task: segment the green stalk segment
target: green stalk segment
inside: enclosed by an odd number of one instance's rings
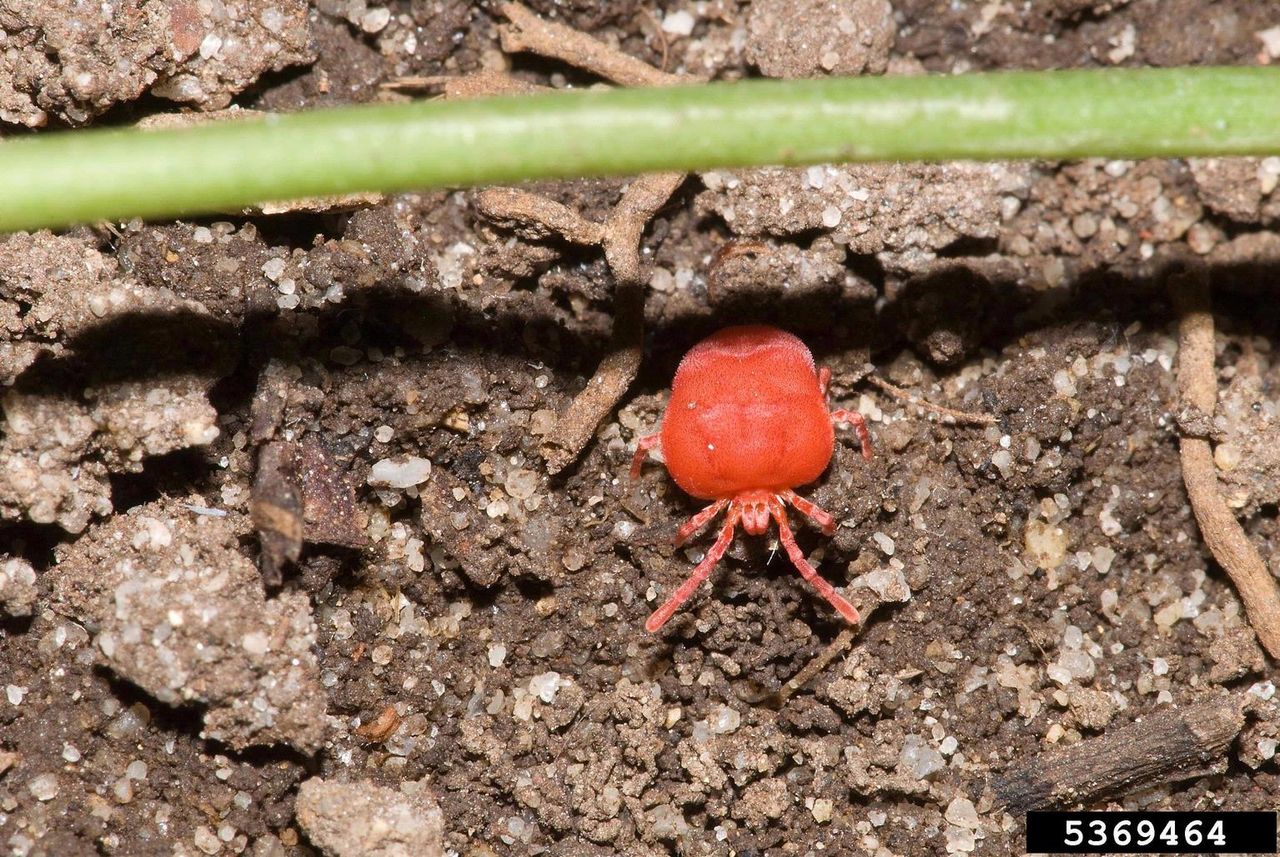
[[[566,92],[534,96],[348,107],[175,130],[93,130],[44,134],[0,143],[0,231],[66,226],[76,222],[170,217],[231,211],[263,201],[353,192],[510,183],[526,180],[765,165],[794,165],[849,161],[1280,154],[1280,67],[1070,71],[723,83],[672,88]]]

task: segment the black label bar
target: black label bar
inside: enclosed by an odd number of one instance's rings
[[[1032,811],[1026,814],[1026,850],[1031,853],[1108,854],[1204,854],[1234,853],[1277,854],[1277,816],[1274,812],[1069,812]]]

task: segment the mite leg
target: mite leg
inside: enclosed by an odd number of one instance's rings
[[[779,494],[783,501],[791,504],[801,513],[817,524],[822,532],[829,536],[834,533],[836,525],[835,519],[830,514],[814,503],[798,495],[793,490],[789,489]]]
[[[659,630],[707,578],[732,541],[741,513],[737,504],[732,504],[726,520],[716,541],[690,575],[662,606],[657,609],[648,619],[645,624],[646,631],[653,633]]]
[[[699,511],[681,526],[677,532],[674,541],[675,546],[679,547],[722,511],[729,503],[729,499],[721,499]]]
[[[824,398],[826,397],[829,389],[831,378],[831,372],[829,368],[825,367],[820,367],[818,375],[818,379],[821,392]]]
[[[796,541],[787,521],[786,513],[780,502],[775,502],[770,509],[778,526],[780,541],[797,570],[841,615],[849,624],[858,624],[860,618],[856,608],[836,591],[829,582],[822,578],[804,556]]]
[[[859,438],[863,457],[869,461],[872,457],[872,450],[870,434],[863,416],[858,412],[845,409],[839,409],[831,413],[831,418],[834,423],[845,423],[851,425]]]
[[[660,431],[638,439],[636,449],[630,469],[630,478],[634,480],[639,477],[643,463],[650,450],[658,446],[661,438]]]

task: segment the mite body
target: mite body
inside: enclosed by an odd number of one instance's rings
[[[766,325],[725,328],[694,346],[681,361],[673,381],[670,401],[659,432],[639,439],[630,474],[635,479],[649,450],[660,445],[671,477],[687,494],[713,502],[680,527],[675,540],[679,546],[727,508],[727,517],[717,540],[688,578],[646,622],[647,631],[658,631],[709,575],[730,544],[739,523],[749,534],[765,534],[771,522],[777,524],[780,542],[798,571],[851,624],[859,621],[856,609],[817,573],[801,552],[787,519],[788,503],[831,535],[836,523],[830,514],[796,494],[794,489],[817,479],[828,466],[834,450],[833,423],[849,423],[858,432],[864,458],[872,457],[869,434],[861,414],[844,410],[830,412],[826,401],[830,372],[817,367],[809,349],[794,335]]]

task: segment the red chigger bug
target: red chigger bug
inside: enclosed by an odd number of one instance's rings
[[[794,335],[767,325],[728,327],[697,343],[683,358],[673,379],[670,399],[659,432],[639,439],[630,475],[637,479],[648,451],[661,444],[668,473],[680,488],[694,497],[714,501],[680,527],[674,540],[678,547],[727,508],[727,518],[715,543],[683,584],[645,622],[646,631],[657,632],[706,579],[729,546],[739,522],[748,534],[764,535],[772,519],[777,525],[781,543],[798,572],[851,624],[859,621],[857,610],[817,573],[796,543],[784,506],[788,503],[819,526],[826,536],[835,533],[835,519],[815,504],[797,495],[793,488],[815,481],[828,466],[834,451],[833,423],[848,423],[858,432],[863,458],[871,459],[871,439],[862,415],[842,409],[829,413],[826,399],[830,370],[818,368],[809,349]]]

